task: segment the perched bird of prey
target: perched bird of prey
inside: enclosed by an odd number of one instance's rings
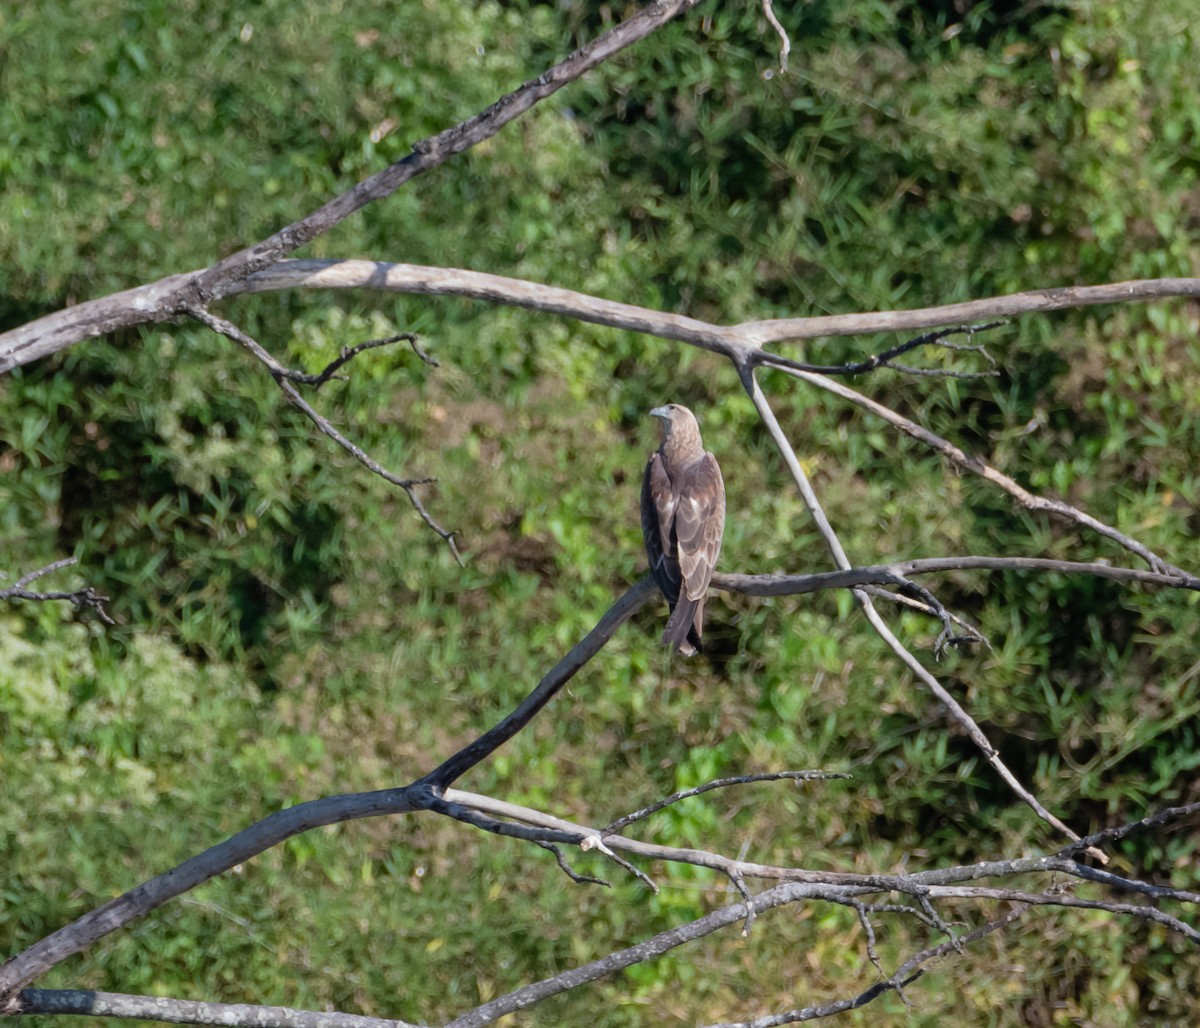
[[[706,592],[719,555],[725,519],[725,495],[722,475],[713,454],[704,450],[697,420],[688,408],[672,403],[649,412],[661,421],[662,443],[646,465],[641,498],[641,515],[644,540],[652,575],[672,610],[663,635],[663,644],[688,657],[700,649]]]

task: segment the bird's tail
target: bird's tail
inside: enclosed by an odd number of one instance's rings
[[[663,634],[663,645],[673,648],[683,656],[691,656],[700,651],[701,645],[698,624],[702,619],[703,599],[693,600],[682,595],[672,610]]]

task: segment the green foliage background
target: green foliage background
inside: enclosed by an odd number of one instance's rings
[[[725,470],[731,508],[723,564],[730,571],[821,570],[829,562],[731,371],[709,356],[627,334],[453,300],[312,294],[244,298],[225,309],[287,361],[317,369],[345,344],[396,331],[420,331],[439,370],[400,350],[368,352],[319,404],[387,466],[440,478],[426,500],[435,517],[461,531],[469,563],[461,570],[400,496],[319,439],[247,356],[185,324],[96,340],[0,379],[0,565],[11,574],[74,553],[82,579],[112,594],[120,627],[109,630],[52,605],[0,611],[0,957],[284,804],[408,781],[501,716],[642,570],[636,477],[655,437],[644,411],[667,397],[693,405]],[[813,0],[776,6],[795,43],[789,75],[775,73],[775,41],[755,5],[706,5],[466,155],[355,218],[304,252],[480,268],[722,321],[941,303],[1028,288],[1194,273],[1200,232],[1200,53],[1194,0],[1044,4]],[[93,0],[0,8],[0,329],[89,297],[202,265],[281,226],[537,72],[614,15],[592,3],[118,3]],[[839,597],[713,600],[712,660],[671,667],[656,645],[662,610],[646,610],[524,735],[462,785],[597,823],[715,775],[792,767],[851,769],[855,779],[796,790],[767,785],[690,801],[657,815],[645,837],[815,867],[882,871],[1040,850],[1059,843],[1008,792]],[[571,886],[544,853],[427,818],[350,824],[296,838],[61,966],[41,984],[340,1009],[430,1022],[729,902],[727,885],[702,872],[659,868],[660,896],[618,877],[612,891]],[[937,669],[1044,803],[1082,831],[1197,797],[1196,598],[1057,577],[961,575],[938,583],[941,599],[979,623],[995,649],[949,657]],[[1067,498],[1189,568],[1200,567],[1196,472],[1200,441],[1195,305],[1176,302],[1022,319],[988,341],[1005,373],[971,383],[877,375],[857,384],[1038,489]],[[847,1018],[848,1023],[1136,1024],[1191,1020],[1200,979],[1196,954],[1158,927],[1074,911],[1032,914],[910,989]],[[767,383],[856,562],[963,552],[1125,558],[1101,540],[1023,513],[879,424],[781,378]],[[513,1023],[631,1025],[714,1020],[843,998],[875,980],[854,913],[815,906],[763,919],[749,940],[724,935],[523,1015]],[[1196,889],[1196,826],[1127,844],[1116,868]],[[913,921],[884,918],[878,946],[886,967],[934,941]],[[810,359],[842,361],[896,340],[880,337],[807,345]],[[903,637],[927,654],[935,626],[897,614]]]

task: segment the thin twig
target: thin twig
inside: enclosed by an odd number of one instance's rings
[[[861,587],[875,599],[883,599],[938,618],[942,622],[943,627],[933,646],[935,659],[939,658],[947,645],[954,647],[965,644],[981,644],[991,651],[992,646],[977,628],[958,615],[938,603],[937,608],[925,602],[879,586],[869,585]],[[964,630],[964,635],[955,635],[948,633],[946,621]]]
[[[618,818],[601,830],[602,837],[617,833],[627,826],[643,819],[679,801],[717,789],[759,782],[786,780],[801,781],[848,779],[853,775],[841,772],[808,770],[773,772],[730,777],[714,780],[693,788],[677,792],[635,812]]]
[[[1073,843],[1059,851],[1058,855],[1064,857],[1074,857],[1088,848],[1107,842],[1118,841],[1134,833],[1182,819],[1200,813],[1200,802],[1169,808],[1131,823],[1106,829]]]
[[[996,362],[982,345],[952,343],[948,337],[958,334],[971,335],[1006,325],[1006,320],[972,326],[964,325],[936,330],[910,339],[862,360],[836,365],[819,365],[803,362],[764,350],[754,351],[750,356],[750,363],[754,365],[840,377],[861,375],[883,368],[919,375],[966,378],[995,376]],[[957,352],[969,352],[982,355],[992,367],[986,372],[958,372],[942,369],[923,369],[897,364],[894,358],[929,344]]]
[[[428,527],[446,543],[456,561],[461,565],[463,560],[456,543],[454,531],[446,530],[436,522],[425,507],[416,491],[416,486],[436,482],[434,478],[401,478],[382,466],[334,427],[331,422],[313,408],[298,392],[292,382],[292,378],[296,373],[282,365],[259,343],[233,323],[202,308],[194,307],[187,311],[192,317],[247,349],[265,365],[288,400],[324,433],[370,471],[404,491],[414,509]]]
[[[544,841],[536,840],[536,844],[553,853],[560,869],[577,884],[597,884],[611,889],[611,882],[603,879],[580,874],[574,871],[558,845]]]
[[[78,609],[91,609],[107,625],[117,624],[105,607],[111,598],[90,586],[78,590],[41,592],[28,590],[24,587],[42,577],[63,568],[78,564],[77,557],[64,558],[27,573],[17,580],[12,587],[0,589],[0,601],[11,600],[37,602],[66,601],[71,603]]]
[[[892,977],[871,987],[852,999],[811,1007],[802,1008],[741,1022],[726,1022],[708,1026],[708,1028],[778,1028],[778,1026],[826,1018],[864,1006],[887,992],[900,990],[916,981],[923,974],[920,965],[954,951],[954,947],[950,942],[917,953],[904,963]],[[968,944],[1004,928],[1021,916],[1022,908],[1018,907],[1002,917],[973,930],[962,937],[962,943]]]
[[[586,850],[594,848],[642,882],[656,894],[660,891],[657,884],[646,874],[609,848],[596,836],[581,838],[573,833],[541,828],[535,828],[491,818],[463,805],[442,799],[434,799],[427,804],[430,810],[497,835],[534,842],[540,844],[547,841],[562,843],[576,843]]]
[[[882,977],[886,977],[876,949],[876,938],[874,929],[869,917],[868,905],[856,899],[851,899],[850,904],[856,912],[860,924],[864,931],[868,957],[870,961]]]
[[[292,371],[288,374],[289,380],[313,386],[317,390],[332,378],[339,369],[362,352],[372,349],[392,345],[401,341],[408,342],[416,354],[422,361],[435,367],[439,365],[419,345],[417,336],[412,333],[401,333],[384,338],[369,340],[351,347],[343,347],[338,356],[317,374],[307,374],[297,371]]]
[[[788,34],[778,19],[773,9],[773,0],[761,0],[762,8],[767,21],[781,39],[779,58],[780,74],[786,74],[788,69],[788,59],[791,49],[791,42]]]

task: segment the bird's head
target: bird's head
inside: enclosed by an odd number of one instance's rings
[[[664,439],[670,440],[673,433],[681,429],[686,432],[690,430],[698,435],[699,430],[696,418],[688,408],[678,404],[671,403],[666,405],[652,409],[649,414],[659,420]]]

